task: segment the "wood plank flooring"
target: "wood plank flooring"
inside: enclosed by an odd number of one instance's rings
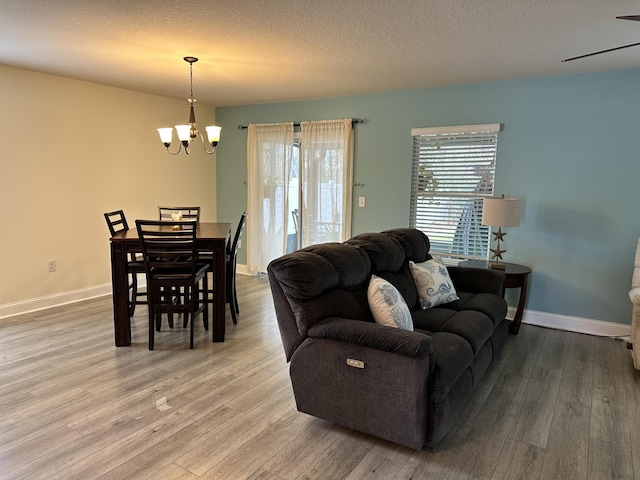
[[[518,336],[510,336],[504,351],[486,374],[463,415],[436,451],[416,451],[316,419],[296,411],[267,281],[262,277],[237,277],[241,312],[237,327],[232,324],[228,310],[226,343],[213,343],[198,321],[195,350],[188,349],[188,330],[177,328],[156,334],[156,351],[148,352],[146,308],[138,308],[132,326],[133,346],[118,348],[114,347],[111,297],[107,297],[0,320],[0,479],[258,479],[262,480],[349,479],[640,479],[640,373],[635,371],[624,342],[523,325]]]

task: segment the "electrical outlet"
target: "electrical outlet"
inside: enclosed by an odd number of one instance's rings
[[[362,195],[359,199],[358,206],[362,208],[363,207],[365,207],[365,197],[363,196]]]
[[[54,259],[52,259],[47,261],[47,270],[50,274],[51,273],[56,271],[56,260]]]

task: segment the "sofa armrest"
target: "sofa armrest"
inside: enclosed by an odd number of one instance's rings
[[[503,271],[481,268],[476,268],[449,266],[447,268],[451,279],[457,291],[475,293],[492,293],[502,296],[504,292],[505,273]]]
[[[422,333],[385,326],[370,322],[332,317],[317,323],[308,330],[308,337],[334,340],[411,357],[419,357],[425,354],[433,355],[434,350],[433,339],[428,335]]]
[[[332,317],[314,324],[308,331],[308,336],[292,356],[290,371],[290,376],[298,410],[349,428],[363,432],[416,449],[422,449],[426,442],[428,429],[429,379],[433,362],[433,342],[431,336],[416,332],[396,329],[365,321]]]

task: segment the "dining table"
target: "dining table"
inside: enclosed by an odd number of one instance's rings
[[[114,322],[114,333],[116,346],[127,346],[131,344],[131,320],[129,316],[128,299],[128,288],[129,282],[127,268],[129,253],[142,254],[142,245],[136,229],[129,229],[113,236],[110,241]],[[225,284],[226,250],[229,241],[231,224],[214,222],[198,222],[196,226],[196,250],[213,256],[213,281],[212,288],[213,292],[212,307],[212,342],[224,342],[225,336]]]

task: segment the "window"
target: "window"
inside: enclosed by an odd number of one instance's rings
[[[488,259],[490,236],[489,226],[481,226],[483,198],[493,196],[497,142],[499,124],[462,126],[413,129],[413,158],[410,221],[410,225],[428,234],[431,244],[431,253],[458,258]]]

